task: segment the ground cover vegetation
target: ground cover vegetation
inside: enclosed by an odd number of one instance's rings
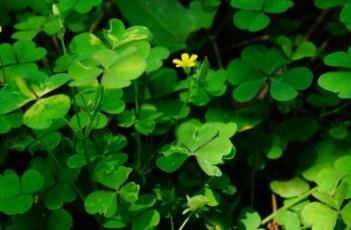
[[[351,0],[46,0],[0,0],[0,230],[130,229],[135,230],[168,229],[173,230],[198,229],[219,230],[242,229],[296,230],[305,229],[320,230],[351,229],[351,137],[350,133],[351,85]]]

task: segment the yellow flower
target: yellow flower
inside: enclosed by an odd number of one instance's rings
[[[189,54],[187,53],[182,53],[181,56],[181,60],[179,59],[173,59],[172,61],[175,65],[176,63],[176,67],[189,68],[195,66],[196,60],[198,56],[196,54],[192,54],[189,58]]]

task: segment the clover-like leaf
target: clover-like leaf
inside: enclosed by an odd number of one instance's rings
[[[184,163],[187,160],[188,156],[187,154],[177,153],[175,153],[171,155],[166,157],[162,157],[157,159],[156,164],[159,168],[166,172],[170,173],[175,171],[179,169]]]
[[[146,67],[145,59],[137,48],[133,47],[129,47],[118,52],[107,49],[102,49],[96,50],[92,55],[92,59],[96,62],[89,62],[85,64],[80,62],[76,62],[71,65],[69,69],[69,75],[75,80],[69,85],[74,86],[78,86],[91,85],[101,73],[102,75],[101,83],[104,87],[110,89],[115,89],[127,87],[131,84],[131,81],[141,76]],[[103,69],[95,65],[96,63],[103,67]]]
[[[298,213],[288,210],[281,210],[277,212],[276,217],[276,221],[281,225],[285,227],[285,229],[297,230],[300,229],[301,223],[300,224],[300,219]]]
[[[315,181],[318,185],[318,191],[319,191],[327,193],[333,193],[335,189],[341,178],[339,176],[336,170],[332,169],[325,169],[320,172],[315,179]]]
[[[261,222],[261,218],[259,214],[254,210],[250,208],[245,208],[241,210],[238,219],[238,229],[242,230],[246,229],[250,229],[255,230],[259,228]]]
[[[101,0],[77,0],[73,1],[67,0],[63,0],[58,3],[58,7],[61,12],[65,12],[69,11],[73,9],[82,14],[87,13],[94,7],[99,5],[101,2]]]
[[[293,177],[295,178],[285,181],[271,181],[270,186],[271,190],[279,195],[284,198],[290,198],[295,197],[305,192],[309,189],[309,187],[308,183],[299,177]]]
[[[121,166],[118,167],[119,162],[117,161],[116,160],[115,165],[110,165],[109,166],[108,161],[101,161],[96,167],[94,171],[94,174],[97,181],[105,186],[116,190],[127,180],[129,175],[132,171],[132,169],[127,167]]]
[[[150,33],[147,27],[141,26],[133,26],[127,29],[125,27],[121,20],[115,19],[111,19],[109,22],[110,29],[108,30],[104,30],[104,35],[105,39],[109,42],[112,48],[113,49],[114,49],[127,43],[149,39]]]
[[[256,32],[261,30],[268,26],[270,22],[270,18],[265,14],[263,12],[243,10],[241,10],[236,13],[235,14],[234,19],[234,23],[238,28],[243,30],[247,30],[250,32]]]
[[[326,230],[333,229],[336,224],[337,218],[338,215],[336,211],[321,203],[317,202],[311,202],[305,206],[302,212],[302,215],[304,219],[308,224],[312,226],[312,230]]]
[[[35,83],[31,85],[31,87],[34,92],[36,96],[40,97],[56,89],[65,84],[69,81],[69,76],[66,74],[56,74],[49,77],[46,76],[42,78],[43,79],[38,82],[35,82]],[[33,83],[35,80],[37,79],[33,79]]]
[[[349,227],[351,227],[351,201],[350,201],[342,208],[341,212],[341,216],[345,224]]]
[[[23,121],[25,125],[34,129],[45,129],[50,127],[54,120],[58,119],[62,119],[67,113],[70,107],[71,103],[71,99],[67,96],[62,94],[51,96],[46,98],[40,99],[25,112],[23,116]]]
[[[294,99],[298,95],[297,90],[303,90],[307,88],[311,85],[313,77],[312,72],[308,68],[302,67],[297,67],[288,70],[282,74],[272,79],[271,90],[271,94],[274,99],[281,101],[286,101]]]
[[[267,75],[272,75],[274,71],[275,71],[280,67],[284,65],[289,64],[290,62],[281,52],[281,51],[275,48],[270,48],[270,49],[262,45],[251,45],[253,46],[249,46],[242,50],[241,55],[241,59],[247,63],[248,63],[253,67],[258,70],[261,71]]]
[[[311,57],[315,56],[317,51],[316,47],[312,42],[308,42],[304,41],[301,39],[294,39],[296,40],[293,46],[293,43],[288,37],[284,36],[278,36],[275,41],[282,49],[286,55],[288,57],[292,60],[298,60],[307,57]],[[295,49],[293,49],[295,44]]]
[[[292,86],[280,81],[273,79],[272,78],[270,91],[273,98],[279,101],[288,101],[294,99],[298,94],[297,92]]]
[[[289,0],[256,0],[252,1],[238,0],[231,0],[231,7],[241,9],[234,14],[234,24],[240,29],[247,30],[251,32],[256,32],[261,30],[267,27],[270,23],[270,19],[267,14],[271,14],[282,13],[289,9],[289,8],[293,6],[293,1]]]
[[[15,195],[19,193],[20,193],[20,180],[16,173],[14,171],[10,170],[6,171],[5,171],[2,177],[0,177],[0,198],[2,198],[2,199],[6,197]]]
[[[104,95],[102,101],[102,110],[107,113],[114,114],[118,114],[122,112],[125,108],[125,102],[122,100],[121,99],[123,95],[123,91],[120,89],[107,89],[104,91]]]
[[[159,224],[160,220],[160,215],[157,210],[151,209],[136,217],[132,222],[132,230],[136,230],[140,229],[149,230],[153,229]]]
[[[17,196],[9,197],[6,199],[0,201],[0,211],[4,212],[6,215],[10,215],[23,214],[30,210],[30,207],[31,209],[33,203],[33,199],[32,195],[26,194],[18,194]]]
[[[344,5],[344,6],[341,12],[339,18],[340,16],[340,21],[344,23],[349,30],[351,30],[351,18],[350,20],[351,14],[351,1],[349,1],[349,3]]]
[[[73,222],[72,216],[71,216],[69,212],[64,209],[59,209],[50,213],[50,214],[47,221],[47,226],[46,224],[47,229],[58,230],[68,230],[72,228]]]
[[[10,170],[5,171],[1,177],[0,175],[0,212],[4,212],[5,214],[10,215],[21,214],[26,212],[32,207],[33,201],[33,197],[32,193],[36,192],[42,187],[43,183],[43,179],[40,173],[34,170],[29,169],[25,172],[22,177],[21,181],[17,174],[14,171]]]
[[[87,196],[84,201],[84,205],[86,210],[89,214],[94,214],[99,213],[97,214],[102,214],[107,217],[112,217],[115,213],[117,209],[117,198],[115,192],[111,191],[94,191]]]
[[[28,170],[22,175],[21,181],[22,187],[22,192],[25,193],[32,193],[36,192],[42,187],[44,183],[44,179],[42,175],[37,171],[32,169]]]
[[[58,184],[48,189],[44,194],[42,198],[45,205],[48,209],[52,210],[56,210],[61,208],[65,203],[69,203],[75,200],[76,198],[76,193],[74,189],[71,184],[67,183],[58,183]]]
[[[293,6],[293,1],[289,0],[265,0],[264,3],[263,10],[264,12],[273,14],[282,13],[286,11]]]
[[[262,87],[268,87],[268,80],[270,80],[270,92],[273,98],[279,101],[288,101],[294,99],[298,94],[298,90],[303,90],[307,88],[312,84],[313,76],[312,71],[305,67],[295,67],[274,76],[274,72],[284,65],[290,63],[277,49],[268,49],[263,46],[251,46],[244,49],[241,54],[241,59],[236,59],[230,62],[227,73],[229,82],[239,86],[233,90],[233,98],[240,102],[247,102],[254,98],[259,92]]]
[[[111,229],[121,229],[127,227],[128,223],[129,224],[131,217],[128,215],[130,214],[123,211],[117,210],[117,212],[114,216],[107,218],[106,222],[102,225],[106,228]]]
[[[217,165],[223,162],[223,158],[231,154],[233,150],[233,146],[229,138],[235,134],[237,128],[235,123],[223,124],[225,123],[207,123],[203,124],[193,121],[182,123],[177,130],[177,144],[164,153],[165,156],[158,158],[156,163],[158,167],[166,171],[170,172],[174,171],[180,167],[187,157],[191,156],[195,156],[196,159],[202,170],[207,174],[211,176],[221,176],[221,172]],[[174,160],[173,164],[167,164]]]
[[[19,108],[29,102],[35,100],[36,97],[27,85],[24,79],[20,77],[15,77],[10,80],[10,82],[6,86],[0,89],[0,99],[2,102],[0,105],[0,114],[5,114],[10,112],[18,108]]]
[[[23,122],[22,121],[22,114],[19,112],[14,112],[16,113],[12,113],[0,116],[0,134],[8,133],[12,128],[17,128],[21,126]]]
[[[46,55],[46,51],[45,49],[40,47],[36,47],[35,43],[31,41],[17,41],[13,46],[13,48],[18,59],[19,63],[33,62],[41,59]]]
[[[32,40],[41,30],[45,23],[46,19],[44,16],[32,16],[19,23],[18,23],[14,26],[18,31],[13,34],[12,37],[13,38],[20,40],[26,40],[24,39]]]
[[[151,207],[156,203],[156,199],[154,195],[150,194],[144,194],[140,196],[136,202],[130,204],[129,208],[128,206],[128,211],[133,214],[133,215],[141,212],[146,210],[147,209]]]
[[[102,41],[95,35],[91,33],[83,33],[79,34],[73,38],[70,44],[70,49],[71,49],[73,53],[77,55],[77,61],[81,61],[82,59],[84,60],[92,55],[95,51],[106,48]]]
[[[121,187],[118,192],[121,198],[126,201],[132,203],[138,200],[138,196],[140,188],[141,187],[137,184],[133,182],[128,182],[128,183]]]
[[[339,98],[346,99],[351,98],[351,90],[349,86],[351,82],[351,72],[329,72],[327,73],[323,74],[319,77],[318,83],[322,88],[332,92],[337,93]]]
[[[151,49],[150,54],[146,60],[146,70],[147,72],[151,72],[157,70],[161,67],[163,63],[162,61],[167,58],[168,58],[169,54],[169,50],[163,47],[155,47]]]
[[[154,128],[155,130],[156,120],[163,114],[159,112],[158,113],[156,107],[150,104],[143,104],[140,108],[140,114],[139,119],[136,120],[135,126],[137,130],[141,133],[145,135],[147,135],[153,132]]]
[[[197,73],[195,77],[197,79],[195,80],[196,84],[190,89],[191,98],[190,96],[190,101],[196,105],[201,106],[208,104],[212,96],[220,96],[224,94],[227,88],[225,84],[227,73],[226,75],[226,71],[222,70],[215,71],[211,70],[206,70],[202,77],[202,72]],[[184,92],[180,94],[181,98],[185,101],[187,100],[188,92]],[[188,81],[195,81],[189,78]]]
[[[349,62],[351,59],[351,49],[349,49],[347,53],[339,51],[327,55],[324,59],[325,64],[330,66],[343,68],[342,70],[338,71],[329,72],[322,74],[318,80],[318,84],[324,89],[338,94],[338,97],[344,99],[351,98],[351,90],[348,86],[351,82],[351,65]]]

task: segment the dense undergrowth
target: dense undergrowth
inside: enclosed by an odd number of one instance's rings
[[[191,0],[0,0],[0,139],[0,230],[132,229],[137,230],[162,229],[211,229],[215,230],[246,229],[292,230],[309,229],[318,230],[351,229],[351,137],[350,133],[351,63],[350,33],[351,27],[351,0]]]

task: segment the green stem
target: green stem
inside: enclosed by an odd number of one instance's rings
[[[189,76],[189,74],[187,74],[187,79],[189,79],[188,89],[187,91],[187,95],[185,99],[185,101],[178,113],[175,119],[174,125],[175,124],[176,124],[179,119],[180,119],[179,117],[180,115],[189,103],[191,99],[191,90],[193,86],[194,82],[194,79]]]
[[[79,135],[80,136],[76,135],[79,139],[82,139],[83,135],[82,129],[81,122],[79,114],[79,110],[78,109],[76,100],[75,96],[74,87],[73,89],[72,86],[70,91],[73,104],[73,108],[75,113],[77,116],[77,122],[79,130]],[[72,130],[74,131],[73,128]],[[75,134],[77,134],[76,132]]]
[[[332,114],[337,113],[341,111],[347,107],[351,104],[351,100],[349,101],[348,101],[338,107],[326,112],[323,112],[320,116],[320,118],[323,118]]]
[[[155,149],[156,150],[152,152],[146,161],[143,165],[144,166],[140,169],[140,173],[144,175],[145,175],[152,170],[146,171],[145,170],[149,167],[150,161],[151,163],[154,157],[158,152],[159,148],[162,147],[163,143],[166,141],[169,134],[171,130],[177,123],[180,118],[179,116],[180,116],[183,111],[189,103],[191,98],[191,90],[193,86],[194,80],[192,77],[190,80],[190,76],[188,72],[187,74],[187,79],[189,79],[189,81],[188,87],[187,94],[184,104],[183,104],[175,118],[175,119],[172,125],[170,125],[163,136],[163,139],[160,141]]]
[[[217,63],[219,67],[219,68],[223,68],[223,64],[221,63],[223,63],[221,57],[218,45],[216,40],[216,36],[211,34],[208,35],[208,36],[213,48],[215,55]]]
[[[93,168],[88,151],[87,146],[87,138],[89,135],[90,131],[83,134],[80,118],[78,113],[79,113],[75,97],[74,89],[72,87],[71,90],[71,96],[74,110],[77,115],[77,121],[79,130],[80,132],[78,137],[78,135],[70,125],[69,125],[77,138],[83,141],[83,149],[85,160],[86,160],[89,174],[89,178],[93,189],[96,190],[97,186],[93,179]],[[100,110],[103,94],[103,89],[101,86],[101,91],[100,96],[95,98],[99,98],[94,109],[94,117],[96,116],[98,110]],[[84,202],[85,197],[84,195],[76,184],[73,184],[75,189],[82,200]],[[99,227],[99,229],[103,229],[101,220],[98,215],[94,215]],[[55,161],[59,164],[61,169],[62,169],[62,167],[59,162],[56,158],[56,156],[52,156],[56,159]],[[90,122],[90,127],[93,123],[94,122]],[[98,92],[97,95],[99,94]]]
[[[2,58],[0,56],[0,60],[1,70],[4,78],[6,78],[5,69],[5,67],[4,67]],[[4,79],[3,79],[4,81],[6,80]]]
[[[175,230],[174,225],[173,216],[170,216],[170,220],[171,230]]]
[[[177,230],[182,230],[188,222],[193,214],[193,212],[191,212],[188,216],[183,222],[179,229]]]
[[[64,56],[67,56],[67,51],[64,41],[63,37],[60,37],[59,39],[62,47]]]
[[[265,225],[266,224],[275,217],[278,212],[281,211],[286,210],[300,202],[308,197],[314,193],[317,189],[317,187],[311,189],[297,197],[291,200],[286,204],[282,207],[265,218],[261,221],[261,225]]]
[[[91,184],[94,190],[96,190],[97,186],[93,178],[93,166],[89,153],[87,139],[88,141],[92,128],[93,124],[95,120],[96,116],[100,110],[102,102],[103,97],[104,89],[103,87],[99,86],[95,99],[94,108],[92,116],[90,116],[89,122],[82,138],[84,156],[87,163],[87,166],[89,174]]]
[[[139,173],[141,172],[140,167],[141,169],[141,164],[143,159],[142,154],[142,150],[141,146],[142,148],[141,136],[137,129],[135,127],[135,133],[136,149],[136,168]]]
[[[142,145],[141,136],[137,129],[135,127],[134,129],[135,133],[136,149],[136,156],[135,161],[136,169],[140,174],[140,170],[143,159],[142,152]],[[136,120],[139,120],[140,118],[140,111],[138,93],[138,84],[136,80],[134,83],[134,98],[135,110],[135,114]]]
[[[84,137],[88,137],[90,135],[92,128],[94,122],[97,115],[100,111],[102,103],[104,92],[104,88],[101,86],[99,86],[97,90],[97,94],[96,94],[94,106],[93,113],[90,117],[89,122],[85,131],[84,136]]]
[[[60,171],[63,171],[64,170],[63,167],[55,155],[52,151],[49,150],[47,151],[49,155],[55,163],[57,167],[58,167]],[[80,198],[84,201],[85,195],[83,193],[75,183],[75,182],[74,183],[73,180],[71,184],[74,189],[77,193]]]
[[[138,120],[140,115],[139,112],[139,107],[138,92],[138,85],[136,80],[134,83],[134,95],[135,111],[135,115]]]

